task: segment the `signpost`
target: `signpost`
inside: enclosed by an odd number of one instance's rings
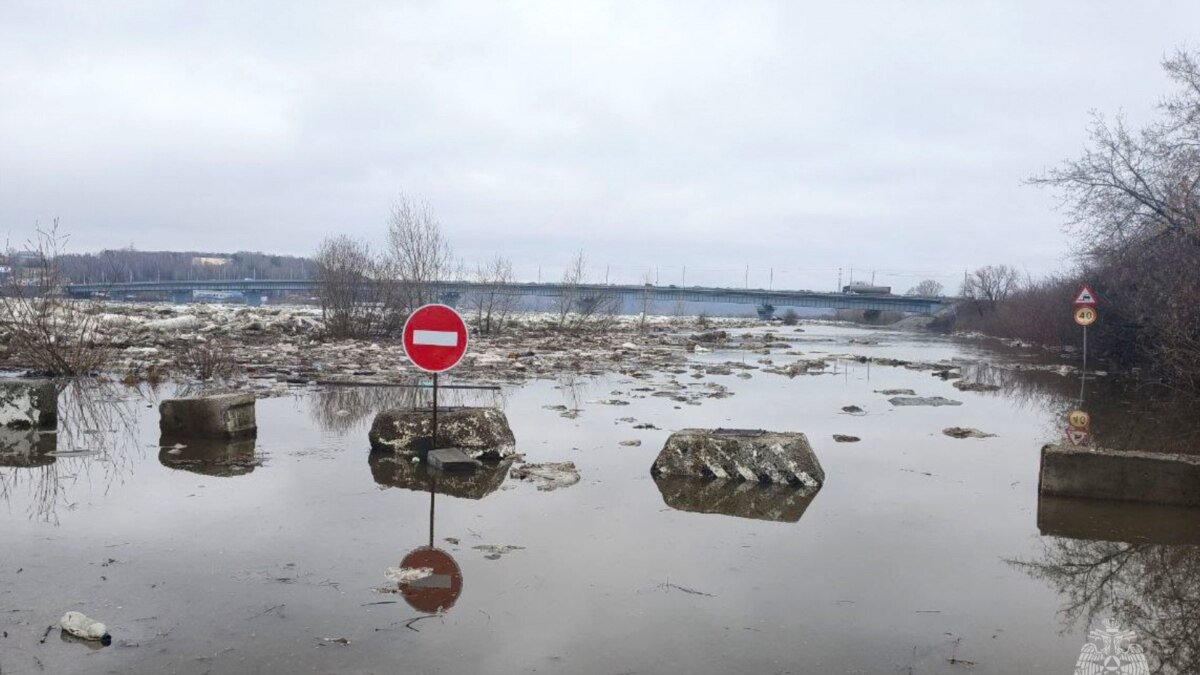
[[[438,375],[456,366],[465,354],[468,344],[468,335],[465,321],[453,308],[440,304],[428,304],[417,309],[408,318],[403,329],[403,343],[406,354],[416,367],[432,374],[433,403],[432,432],[432,449],[436,449],[438,400]]]
[[[1090,415],[1082,409],[1086,380],[1087,352],[1087,330],[1089,326],[1095,323],[1098,318],[1097,306],[1098,302],[1096,293],[1085,283],[1078,293],[1073,303],[1075,307],[1073,316],[1075,323],[1081,327],[1083,332],[1082,351],[1081,385],[1079,401],[1079,408],[1071,411],[1067,416],[1068,426],[1066,433],[1066,438],[1069,443],[1075,446],[1084,446],[1088,444],[1090,437]]]

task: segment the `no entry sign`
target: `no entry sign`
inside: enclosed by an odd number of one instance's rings
[[[429,304],[419,308],[410,315],[405,324],[403,332],[404,350],[414,365],[427,372],[438,373],[446,371],[456,366],[466,352],[468,340],[466,325],[461,316],[452,308],[439,304]]]
[[[399,589],[406,602],[415,609],[422,612],[431,613],[446,611],[454,605],[462,591],[463,583],[463,575],[455,560],[447,552],[431,547],[421,547],[410,552],[401,562],[400,568],[428,568],[431,572],[430,576],[416,581],[399,584]]]

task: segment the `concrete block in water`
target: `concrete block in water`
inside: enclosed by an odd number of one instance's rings
[[[481,465],[480,461],[471,458],[458,448],[443,448],[430,451],[428,457],[428,462],[432,468],[444,471],[472,471]]]
[[[439,408],[438,421],[437,448],[458,448],[473,459],[500,459],[515,454],[515,438],[504,413],[494,408]],[[369,433],[369,441],[373,450],[388,451],[407,456],[417,453],[417,439],[432,437],[432,415],[430,410],[410,410],[396,409],[381,412],[376,416]]]
[[[165,400],[160,405],[160,430],[164,436],[173,439],[202,438],[231,439],[256,437],[257,433],[255,410],[255,397],[251,394],[221,394],[200,397]]]
[[[1200,506],[1200,456],[1130,451],[1118,451],[1100,448],[1076,448],[1053,444],[1042,447],[1039,492],[1045,495],[1194,506]]]
[[[57,424],[57,390],[51,380],[39,379],[0,379],[0,426],[16,429],[54,429]]]
[[[811,487],[820,487],[825,479],[824,473],[804,433],[730,429],[685,429],[671,435],[651,467],[652,476],[686,476]]]

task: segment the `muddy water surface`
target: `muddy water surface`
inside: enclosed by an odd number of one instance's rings
[[[694,378],[691,372],[537,382],[495,393],[450,393],[451,403],[498,405],[505,410],[527,461],[574,461],[582,482],[550,492],[508,477],[503,465],[468,480],[442,479],[369,452],[366,431],[376,410],[411,402],[411,393],[388,389],[327,389],[258,402],[258,441],[206,448],[160,448],[154,395],[124,395],[97,402],[124,413],[93,414],[54,441],[57,457],[40,450],[0,468],[0,673],[683,673],[1072,673],[1088,632],[1106,615],[1131,626],[1164,673],[1197,672],[1200,610],[1200,516],[1196,512],[1061,501],[1038,504],[1038,449],[1062,436],[1062,413],[1074,405],[1079,382],[1061,374],[970,366],[968,375],[1002,385],[999,392],[963,392],[925,370],[862,364],[850,355],[929,361],[1011,362],[976,345],[840,327],[808,326],[802,333],[776,329],[799,352],[848,355],[819,375],[787,376],[763,373],[760,358],[784,365],[797,357],[736,350],[696,353],[693,364],[745,363],[756,368]],[[721,426],[806,432],[828,476],[818,494],[651,479],[649,466],[672,429]],[[420,600],[400,596],[384,575],[411,551],[429,545],[454,559],[462,579],[446,612],[429,614]],[[46,627],[74,608],[107,623],[115,639],[109,648],[68,641]],[[961,407],[894,407],[884,388],[962,401]],[[941,434],[948,426],[974,427],[995,437],[956,439]],[[685,401],[651,395],[672,378],[685,387]],[[1111,421],[1110,438],[1128,438],[1139,420]],[[1120,400],[1096,404],[1120,416]],[[858,436],[857,443],[834,443],[833,434]]]

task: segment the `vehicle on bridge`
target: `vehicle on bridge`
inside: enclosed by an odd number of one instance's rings
[[[852,283],[843,287],[842,291],[846,294],[871,295],[891,295],[891,287],[887,286],[877,286],[869,284],[857,283]]]

